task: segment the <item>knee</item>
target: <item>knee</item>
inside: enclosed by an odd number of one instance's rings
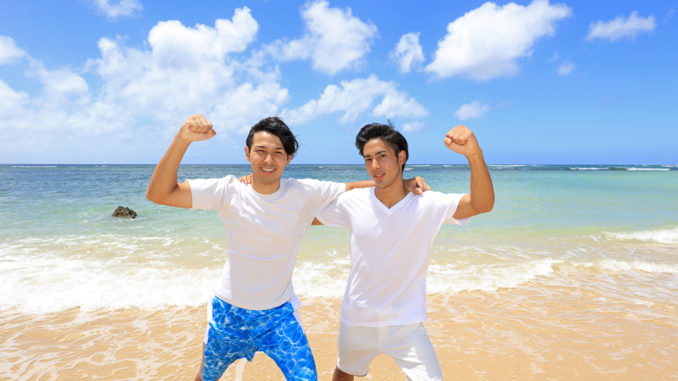
[[[335,371],[333,377],[333,381],[353,381],[354,377],[353,375],[344,372],[338,368],[335,368]]]

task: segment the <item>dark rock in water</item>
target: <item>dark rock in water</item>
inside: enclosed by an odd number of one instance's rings
[[[134,211],[126,207],[120,206],[118,206],[111,216],[125,218],[130,218],[134,219],[137,215],[138,214]]]

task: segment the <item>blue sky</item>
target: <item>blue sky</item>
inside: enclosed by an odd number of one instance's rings
[[[301,147],[293,163],[362,163],[352,143],[357,132],[364,123],[392,121],[410,142],[410,163],[465,163],[464,159],[446,149],[442,142],[445,131],[461,123],[475,131],[489,164],[543,163],[678,164],[678,5],[672,1],[536,1],[502,2],[462,1],[213,1],[179,2],[136,0],[99,0],[3,2],[0,17],[0,163],[155,163],[160,159],[183,119],[200,112],[213,121],[217,136],[209,141],[192,144],[185,163],[245,163],[243,148],[246,131],[255,121],[270,115],[282,116],[297,136]]]

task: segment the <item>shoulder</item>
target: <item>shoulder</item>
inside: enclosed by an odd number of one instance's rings
[[[186,181],[190,186],[192,188],[203,188],[213,186],[229,186],[232,184],[239,183],[239,181],[234,175],[228,175],[221,178],[207,178],[187,179]]]
[[[307,178],[301,179],[297,179],[289,178],[284,180],[288,186],[295,187],[309,191],[315,191],[322,190],[330,188],[341,188],[345,189],[345,184],[331,181],[320,180]]]
[[[465,194],[457,193],[445,193],[437,191],[426,191],[421,196],[415,197],[422,202],[427,204],[436,205],[440,205],[455,204],[459,202],[461,198]]]
[[[349,191],[345,192],[338,197],[338,202],[354,202],[362,200],[369,200],[371,193],[373,188],[357,188]]]

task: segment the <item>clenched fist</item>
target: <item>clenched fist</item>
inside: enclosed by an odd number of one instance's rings
[[[216,135],[216,133],[213,129],[212,123],[201,114],[196,114],[188,117],[179,130],[178,137],[192,142],[206,140]]]
[[[478,154],[482,154],[482,150],[480,148],[476,138],[472,131],[463,125],[458,126],[453,128],[445,134],[444,143],[448,148],[454,152],[467,156]]]

